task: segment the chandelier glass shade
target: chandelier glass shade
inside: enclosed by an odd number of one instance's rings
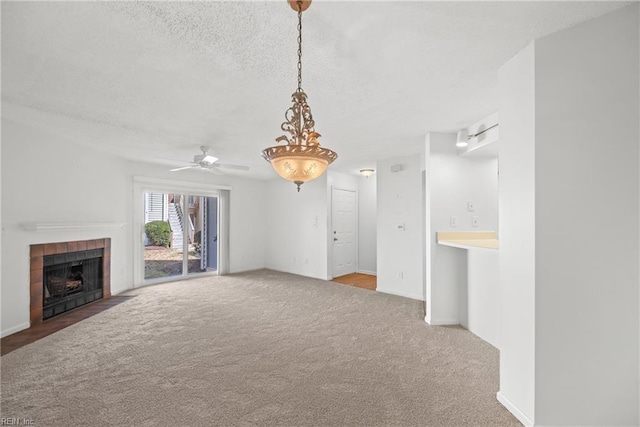
[[[286,133],[275,140],[278,144],[286,141],[286,145],[279,145],[268,147],[262,151],[262,157],[270,163],[279,176],[296,184],[299,192],[302,184],[317,178],[323,174],[329,164],[336,160],[337,155],[334,151],[320,146],[318,139],[321,135],[315,131],[315,125],[310,108],[307,102],[307,96],[301,87],[302,81],[302,12],[308,8],[310,1],[299,1],[289,0],[290,5],[298,14],[298,87],[292,95],[292,106],[285,112],[285,119],[280,128]]]

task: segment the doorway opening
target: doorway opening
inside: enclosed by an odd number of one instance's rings
[[[176,193],[145,192],[144,197],[144,243],[143,247],[144,257],[144,280],[149,280],[178,277],[209,272],[217,272],[219,263],[219,247],[218,243],[219,225],[219,208],[218,197]]]

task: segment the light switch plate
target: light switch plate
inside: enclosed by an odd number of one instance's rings
[[[457,227],[457,217],[453,216],[451,216],[450,219],[450,227],[455,228]]]
[[[475,210],[475,205],[474,203],[469,201],[468,203],[467,201],[467,210],[470,212],[474,212]]]

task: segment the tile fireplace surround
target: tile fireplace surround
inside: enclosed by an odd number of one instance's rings
[[[52,243],[30,245],[30,322],[32,326],[43,322],[43,260],[45,256],[62,254],[87,250],[103,248],[103,299],[111,297],[110,288],[110,272],[111,238],[102,238],[90,240]]]

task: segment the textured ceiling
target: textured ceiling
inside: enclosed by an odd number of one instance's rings
[[[209,145],[221,162],[249,165],[252,171],[235,173],[267,178],[275,176],[259,151],[273,144],[296,85],[296,15],[283,0],[264,2],[2,2],[2,107],[5,118],[41,128],[131,160],[178,165],[191,159],[201,145]],[[497,110],[497,69],[533,39],[624,6],[630,2],[334,2],[317,0],[303,16],[303,86],[309,98],[321,144],[340,153],[333,169],[347,172],[374,165],[376,160],[419,152],[427,131],[456,131]]]

